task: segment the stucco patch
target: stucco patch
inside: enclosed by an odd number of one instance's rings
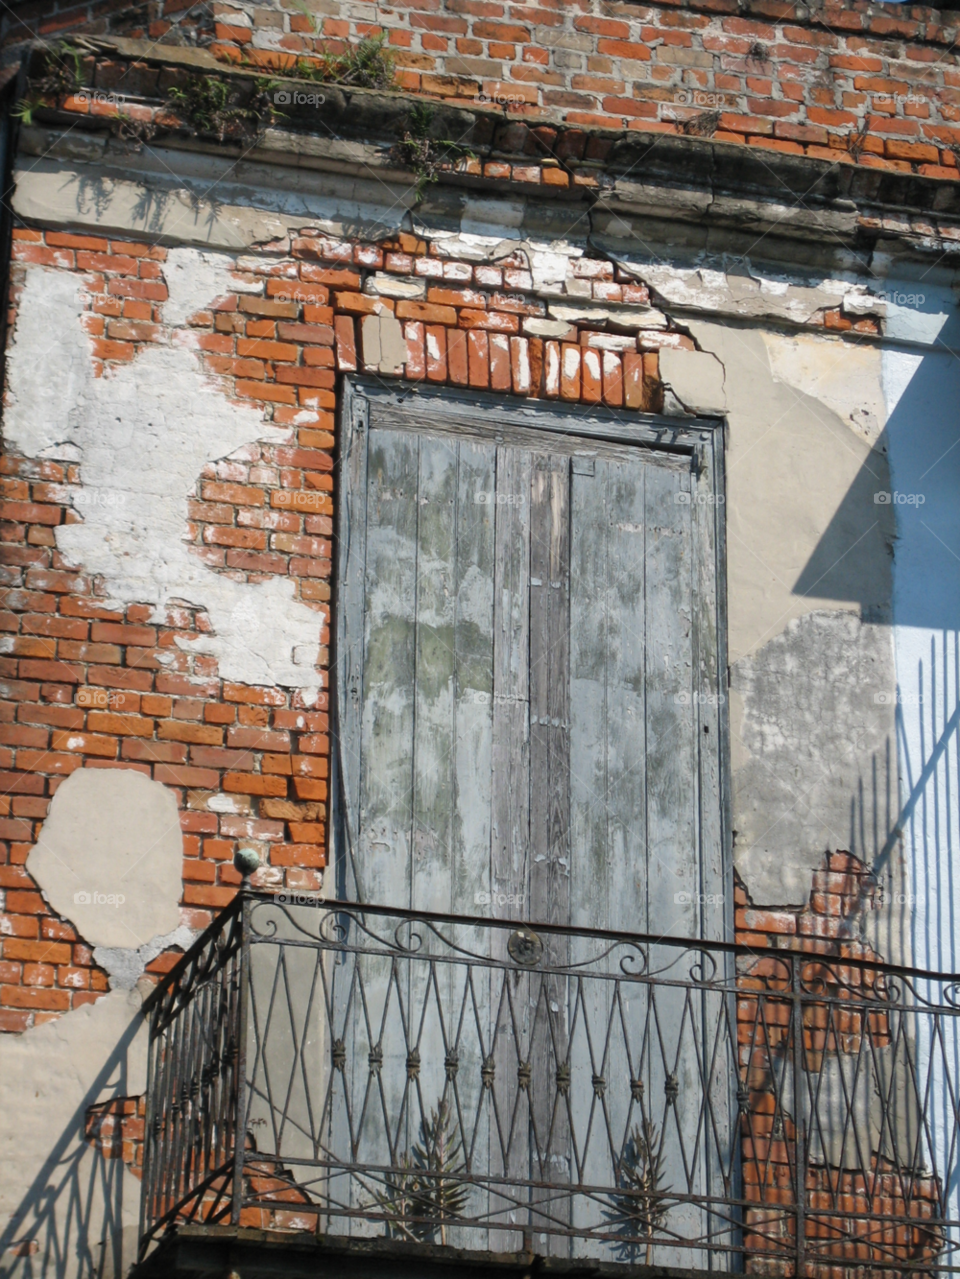
[[[258,440],[285,442],[290,434],[263,422],[261,409],[232,402],[200,366],[193,330],[173,329],[173,344],[145,347],[133,363],[116,367],[95,379],[89,339],[81,327],[80,280],[67,272],[32,267],[27,274],[8,363],[11,402],[3,421],[6,444],[28,456],[68,457],[81,463],[83,522],[56,528],[57,547],[71,561],[92,575],[101,575],[115,603],[150,602],[159,621],[173,599],[207,609],[214,632],[181,646],[217,657],[221,678],[252,684],[316,688],[321,616],[295,598],[293,580],[275,577],[255,584],[235,581],[208,568],[183,542],[188,499],[204,466]],[[227,258],[182,248],[170,254],[168,310],[177,323],[232,289]]]
[[[711,353],[664,348],[660,353],[660,373],[664,385],[669,388],[687,411],[694,413],[724,412],[726,408],[726,397],[724,389],[724,370],[719,361]]]
[[[729,652],[731,662],[759,650],[798,617],[822,609],[848,609],[866,620],[889,618],[892,586],[891,568],[894,521],[890,506],[875,503],[876,492],[889,489],[888,459],[823,402],[773,376],[764,336],[757,330],[691,320],[689,327],[701,350],[715,356],[724,369],[727,430],[725,507],[728,569]],[[821,342],[817,361],[811,364],[812,376],[832,369],[837,356],[833,342]]]
[[[731,669],[731,683],[743,708],[736,721],[738,766],[733,777],[734,862],[755,902],[770,905],[802,905],[809,891],[812,871],[820,864],[825,851],[848,850],[872,866],[897,816],[893,650],[889,627],[865,624],[849,612],[820,610],[794,620],[756,654],[741,659]]]
[[[78,769],[58,787],[37,843],[28,856],[27,868],[57,912],[73,921],[86,941],[96,946],[137,948],[178,927],[183,848],[177,803],[172,791],[132,769]]]

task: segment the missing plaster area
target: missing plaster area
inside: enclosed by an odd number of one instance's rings
[[[80,464],[80,488],[65,493],[83,519],[56,528],[57,548],[66,559],[100,581],[107,600],[119,606],[147,602],[161,622],[169,605],[179,600],[208,614],[211,632],[180,642],[188,653],[215,657],[221,678],[249,684],[294,687],[315,697],[323,615],[295,596],[295,583],[287,576],[263,576],[259,581],[237,580],[206,565],[184,542],[189,503],[206,466],[264,441],[278,445],[289,441],[290,431],[265,423],[261,408],[228,400],[223,387],[202,368],[197,336],[187,325],[189,318],[233,290],[232,261],[223,255],[183,249],[170,251],[165,269],[170,295],[163,312],[171,327],[141,346],[134,361],[98,369],[84,324],[87,303],[81,279],[72,273],[45,268],[27,269],[8,361],[10,401],[5,417],[6,445],[30,458],[56,458]],[[35,377],[41,363],[48,376]]]

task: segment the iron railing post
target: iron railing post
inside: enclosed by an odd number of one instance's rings
[[[243,1179],[247,1123],[246,1055],[248,1028],[250,970],[250,938],[249,917],[251,902],[248,893],[242,889],[241,919],[240,980],[237,1025],[238,1044],[235,1056],[234,1101],[234,1158],[231,1220],[233,1225],[239,1226],[243,1200]]]
[[[793,1052],[792,1057],[796,1179],[795,1227],[795,1279],[804,1279],[806,1214],[805,1209],[806,1187],[806,1139],[803,1100],[803,1012],[801,1000],[801,973],[802,956],[794,954],[791,958],[791,975]]]
[[[140,1205],[138,1247],[138,1260],[142,1260],[145,1253],[148,1224],[152,1226],[154,1184],[155,1140],[154,1126],[155,1102],[154,1070],[156,1055],[152,1024],[156,1014],[151,1010],[147,1016],[148,1056],[146,1076],[147,1086],[144,1136],[143,1183]]]

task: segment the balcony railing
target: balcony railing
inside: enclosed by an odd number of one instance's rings
[[[525,1250],[549,1256],[791,1275],[960,1271],[960,1011],[954,979],[865,961],[690,941],[426,914],[242,892],[159,987],[151,999],[151,1042],[141,1249],[179,1223],[254,1225],[332,1236],[377,1237],[501,1253]]]

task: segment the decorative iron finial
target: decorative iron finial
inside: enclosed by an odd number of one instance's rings
[[[245,882],[260,866],[260,857],[255,849],[248,847],[240,847],[233,858],[235,868],[239,871]]]

